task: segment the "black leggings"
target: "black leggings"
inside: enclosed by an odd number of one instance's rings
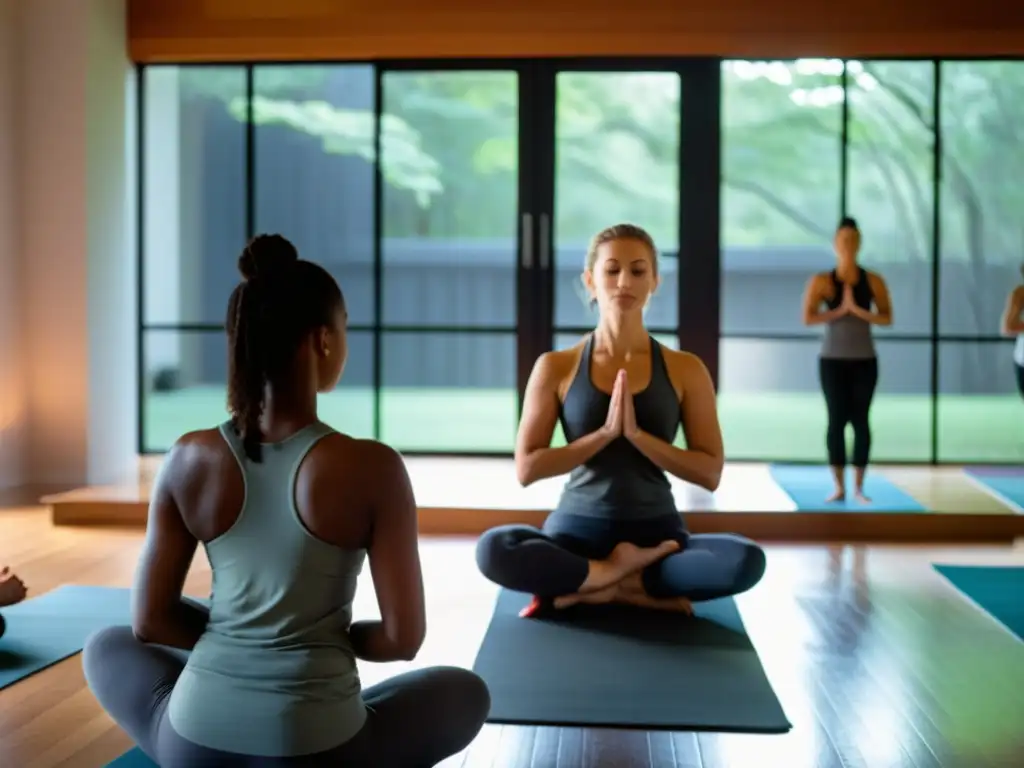
[[[548,517],[542,530],[523,525],[500,526],[485,533],[478,542],[476,553],[478,567],[484,576],[503,587],[547,599],[575,593],[587,578],[590,559],[599,560],[607,558],[618,543],[625,541],[644,547],[654,546],[667,539],[679,542],[681,550],[646,568],[642,574],[645,591],[652,597],[684,597],[693,601],[709,600],[734,595],[750,589],[763,577],[766,565],[765,552],[752,541],[730,534],[691,535],[686,532],[679,514],[636,521],[615,521],[556,512]]]
[[[187,653],[140,642],[128,626],[106,628],[90,637],[84,648],[83,663],[87,684],[104,709],[150,758],[163,768],[325,768],[329,766],[366,766],[412,768],[432,766],[467,747],[480,730],[490,709],[489,693],[483,681],[469,670],[451,667],[436,667],[412,671],[392,678],[362,692],[369,716],[363,728],[350,740],[327,752],[297,757],[253,757],[218,751],[191,743],[174,732],[167,713],[168,699],[187,659]]]
[[[826,403],[828,420],[826,440],[829,466],[845,467],[847,463],[845,432],[847,424],[852,426],[854,433],[853,467],[863,468],[868,465],[871,443],[869,414],[878,379],[878,358],[862,359],[840,359],[820,358],[819,363],[820,380]]]
[[[1016,377],[1019,391],[1022,397],[1024,397],[1024,365],[1016,364]]]

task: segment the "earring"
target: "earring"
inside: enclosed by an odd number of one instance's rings
[[[324,355],[325,357],[329,357],[330,355],[330,351],[329,349],[325,349],[324,351]]]

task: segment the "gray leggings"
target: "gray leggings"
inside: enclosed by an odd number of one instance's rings
[[[83,663],[87,684],[104,709],[150,758],[163,768],[312,768],[370,766],[393,768],[422,768],[432,766],[467,747],[479,732],[490,709],[490,696],[484,682],[469,670],[451,667],[434,667],[401,674],[362,692],[369,714],[365,725],[352,739],[329,751],[307,756],[270,758],[232,754],[196,745],[179,736],[172,728],[167,713],[168,699],[187,658],[187,653],[138,641],[128,626],[105,628],[89,638],[83,652]]]

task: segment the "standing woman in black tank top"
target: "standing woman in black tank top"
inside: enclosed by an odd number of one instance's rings
[[[892,309],[888,289],[882,277],[859,266],[857,260],[861,237],[856,221],[850,217],[844,217],[838,226],[834,241],[836,267],[831,271],[814,275],[807,284],[803,305],[803,323],[809,326],[825,324],[825,332],[819,360],[819,374],[827,410],[826,448],[835,484],[835,491],[826,501],[845,501],[846,426],[850,424],[854,433],[853,465],[855,470],[855,494],[858,501],[869,502],[864,493],[864,481],[871,445],[870,409],[878,379],[878,364],[872,333],[872,325],[889,326],[892,322]]]

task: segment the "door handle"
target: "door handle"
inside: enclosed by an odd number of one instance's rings
[[[521,266],[525,269],[530,269],[533,265],[533,241],[532,237],[533,219],[531,213],[524,213],[522,217],[521,228]]]

